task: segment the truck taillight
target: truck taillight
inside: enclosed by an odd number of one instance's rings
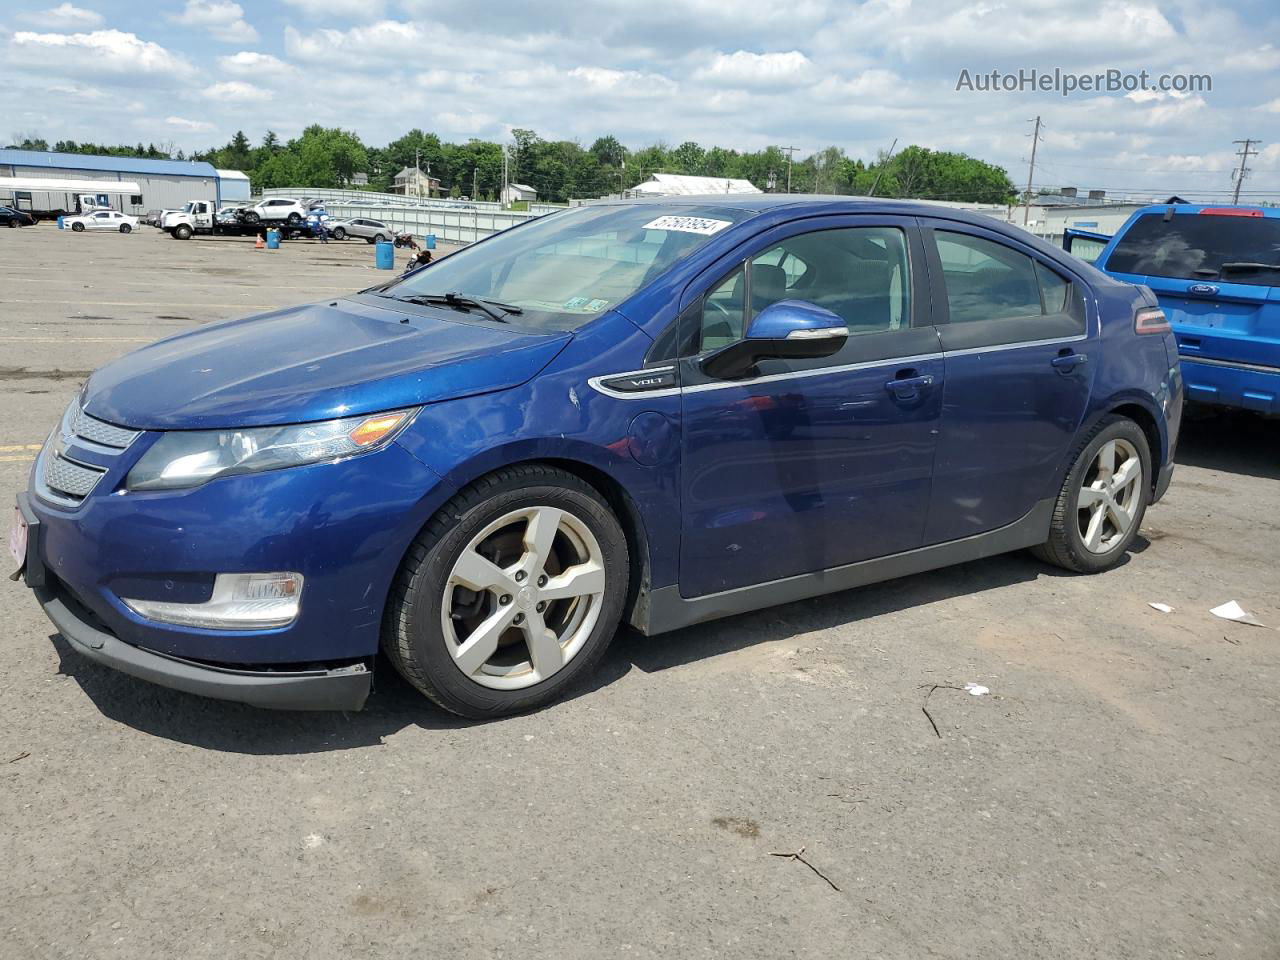
[[[1163,311],[1157,307],[1142,307],[1135,312],[1134,321],[1135,333],[1140,335],[1147,334],[1164,334],[1170,332],[1170,325]]]

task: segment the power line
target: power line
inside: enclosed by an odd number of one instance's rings
[[[1248,157],[1252,154],[1257,156],[1257,150],[1251,150],[1252,144],[1257,143],[1261,146],[1261,141],[1251,139],[1233,140],[1233,144],[1242,144],[1242,149],[1236,153],[1241,157],[1238,172],[1234,175],[1235,184],[1233,195],[1233,204],[1238,203],[1243,181],[1250,171],[1246,164]]]

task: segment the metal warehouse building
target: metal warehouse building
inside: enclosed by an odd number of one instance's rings
[[[140,192],[110,197],[109,205],[130,214],[140,214],[152,209],[181,207],[191,200],[206,200],[219,203],[226,199],[241,199],[243,175],[235,171],[218,171],[210,163],[6,149],[0,149],[0,182],[7,178],[42,180],[119,181],[136,183]],[[0,204],[26,209],[47,209],[62,206],[61,195],[55,191],[22,189],[21,182],[0,186]],[[228,197],[223,194],[224,177],[233,195]]]

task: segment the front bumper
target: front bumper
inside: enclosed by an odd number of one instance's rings
[[[333,710],[356,711],[362,709],[372,686],[372,672],[364,661],[339,667],[302,670],[253,670],[224,667],[158,654],[124,642],[91,624],[91,617],[69,597],[60,594],[55,585],[48,583],[33,589],[42,608],[62,636],[82,655],[113,669],[162,686],[212,698],[241,702],[264,708],[284,710]]]

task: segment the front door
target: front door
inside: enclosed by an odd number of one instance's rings
[[[1062,464],[1087,409],[1097,357],[1097,321],[1083,293],[1084,285],[1055,262],[994,232],[954,221],[923,221],[925,246],[929,257],[935,315],[943,350],[946,381],[926,544],[939,543],[993,530],[1018,520],[1043,500],[1057,495]]]
[[[697,298],[681,317],[694,328],[680,369],[683,423],[681,593],[688,598],[815,571],[918,547],[923,537],[944,375],[936,333],[929,318],[922,250],[913,219],[844,216],[809,220],[770,231],[752,241],[741,258],[712,268]],[[753,375],[738,381],[717,381],[702,372],[701,357],[741,337],[753,317],[769,304],[786,299],[807,300],[844,318],[851,334],[840,353],[822,360],[761,362]]]

